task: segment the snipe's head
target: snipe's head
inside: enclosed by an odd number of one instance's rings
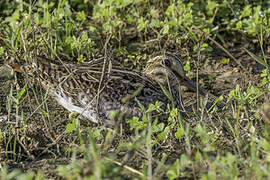
[[[144,73],[149,77],[154,80],[162,84],[166,84],[167,82],[167,77],[172,80],[172,79],[176,80],[176,79],[180,80],[186,78],[185,73],[182,62],[178,56],[170,53],[166,53],[163,55],[157,56],[149,60],[145,69],[144,68]]]

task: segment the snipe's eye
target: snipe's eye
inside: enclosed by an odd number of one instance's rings
[[[162,60],[162,64],[165,66],[170,67],[171,66],[171,62],[167,59],[163,59],[165,60]]]

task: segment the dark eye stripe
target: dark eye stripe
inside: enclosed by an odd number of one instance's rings
[[[172,66],[171,65],[171,63],[168,59],[164,59],[163,61],[162,59],[162,64],[168,67]]]
[[[167,56],[172,57],[176,60],[183,66],[181,59],[179,58],[180,57],[175,54],[169,53],[165,53]]]

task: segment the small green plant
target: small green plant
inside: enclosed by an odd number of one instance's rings
[[[233,99],[237,100],[237,102],[239,102],[241,106],[253,106],[255,105],[258,98],[264,94],[257,88],[252,86],[247,88],[246,92],[243,92],[239,85],[238,86],[237,84],[236,89],[232,90],[229,95],[228,101],[231,101]]]
[[[44,179],[41,174],[42,173],[35,173],[31,171],[24,173],[17,169],[16,169],[11,172],[9,172],[7,167],[3,167],[5,168],[1,169],[0,174],[0,178],[3,179],[8,180],[17,179],[30,180],[34,179],[38,180],[42,180]]]

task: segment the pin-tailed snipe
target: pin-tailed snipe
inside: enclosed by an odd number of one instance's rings
[[[60,105],[72,112],[77,112],[83,117],[95,123],[102,122],[106,122],[109,118],[109,114],[112,110],[116,110],[127,115],[124,117],[130,117],[134,115],[138,115],[138,102],[147,107],[151,103],[159,101],[166,105],[168,103],[181,110],[181,96],[179,92],[180,85],[184,85],[196,91],[196,86],[191,80],[186,77],[181,60],[177,55],[169,53],[149,59],[146,67],[143,72],[138,72],[126,70],[117,66],[113,66],[108,62],[106,72],[102,64],[93,62],[88,64],[77,65],[63,64],[59,65],[52,63],[47,59],[39,57],[31,68],[27,70],[48,90],[50,95],[54,97]],[[172,98],[170,98],[163,92],[165,87],[170,93]],[[199,92],[204,95],[206,93],[204,89],[199,89]]]

